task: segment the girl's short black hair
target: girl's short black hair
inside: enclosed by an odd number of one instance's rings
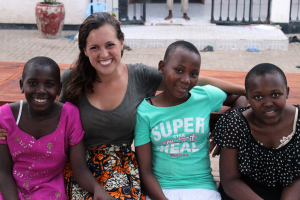
[[[40,56],[32,58],[30,60],[25,63],[23,70],[22,77],[23,81],[26,74],[27,69],[32,66],[33,67],[51,67],[55,72],[57,81],[60,82],[60,69],[57,63],[52,59],[48,57],[43,56]]]
[[[262,76],[263,77],[267,74],[278,74],[281,76],[284,83],[287,88],[287,81],[286,77],[284,73],[280,68],[273,64],[269,63],[262,63],[257,65],[250,70],[246,76],[245,81],[245,86],[246,92],[247,92],[249,88],[249,83],[251,78],[252,79],[256,77]]]
[[[183,41],[177,41],[169,45],[165,53],[164,57],[164,61],[167,63],[169,59],[176,49],[181,48],[185,49],[196,54],[200,56],[200,54],[198,50],[192,43],[185,41],[181,40]]]

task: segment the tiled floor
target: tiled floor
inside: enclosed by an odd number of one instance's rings
[[[39,34],[37,30],[0,30],[0,36],[1,40],[0,45],[0,61],[19,61],[24,62],[35,56],[49,56],[59,63],[73,63],[77,57],[79,52],[77,44],[72,40],[62,36],[76,34],[78,31],[63,31],[61,38],[52,40],[43,39],[39,38]],[[258,52],[249,52],[245,50],[235,50],[231,49],[225,50],[214,50],[214,52],[201,52],[202,61],[201,68],[206,69],[237,70],[247,71],[257,64],[264,62],[268,62],[276,64],[286,72],[292,72],[299,73],[300,69],[296,68],[296,65],[300,65],[300,43],[289,43],[287,51],[275,50],[266,50]],[[153,66],[157,66],[158,62],[163,58],[166,47],[148,48],[132,46],[131,45],[132,51],[125,51],[124,55],[122,59],[124,63],[144,63]],[[122,26],[122,29],[125,33],[125,38],[129,38],[134,34],[134,30],[130,31],[128,26]],[[287,38],[294,35],[283,35],[281,36]],[[184,34],[182,34],[184,39],[188,40]],[[297,35],[300,39],[300,34]],[[139,26],[138,27],[143,28],[143,26]]]

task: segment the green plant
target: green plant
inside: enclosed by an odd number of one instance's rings
[[[43,3],[46,4],[61,4],[57,2],[56,1],[56,0],[44,0]]]

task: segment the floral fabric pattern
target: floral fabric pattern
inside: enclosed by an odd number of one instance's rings
[[[141,187],[138,169],[136,160],[134,154],[131,150],[130,145],[126,144],[120,146],[110,145],[103,145],[97,146],[91,149],[86,153],[87,163],[90,170],[95,178],[106,191],[117,200],[145,200],[145,195],[141,191]],[[93,195],[82,189],[75,181],[71,169],[69,161],[64,170],[65,177],[66,193],[69,200],[92,200]]]

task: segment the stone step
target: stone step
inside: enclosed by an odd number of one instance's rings
[[[209,45],[213,46],[214,50],[246,50],[251,47],[261,50],[288,50],[288,39],[281,29],[270,25],[237,26],[221,26],[209,24],[210,25],[194,25],[196,26],[188,25],[187,26],[181,25],[166,25],[162,26],[158,25],[148,26],[142,26],[122,25],[122,30],[125,35],[125,45],[135,48],[139,47],[148,48],[165,48],[170,44],[178,40],[187,40],[194,44],[197,48],[202,49]]]

